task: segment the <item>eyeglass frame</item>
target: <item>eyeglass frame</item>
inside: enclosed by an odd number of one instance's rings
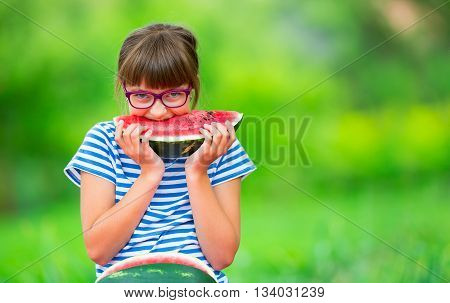
[[[163,105],[169,108],[177,108],[182,106],[185,105],[189,97],[192,90],[191,84],[187,89],[170,89],[162,92],[158,94],[148,91],[142,90],[133,91],[129,91],[126,89],[125,82],[122,82],[122,87],[124,91],[126,97],[129,103],[133,108],[138,109],[147,109],[154,105],[155,101],[159,99]],[[162,97],[166,94],[172,92],[182,92],[186,93],[186,97],[184,102],[180,105],[176,106],[170,106],[166,105]],[[149,94],[153,96],[153,101],[149,106],[145,107],[137,107],[132,104],[130,97],[133,94]]]

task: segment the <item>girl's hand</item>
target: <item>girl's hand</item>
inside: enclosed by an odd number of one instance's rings
[[[123,129],[124,120],[120,120],[116,126],[115,140],[127,156],[134,160],[141,168],[141,175],[150,174],[155,174],[155,172],[164,173],[165,168],[164,163],[160,157],[155,153],[149,145],[149,138],[151,135],[151,130],[148,130],[140,143],[140,135],[144,128],[138,124],[135,123],[130,125],[124,130]]]
[[[200,132],[205,136],[205,140],[199,149],[186,160],[186,173],[202,173],[206,172],[210,164],[216,160],[219,157],[225,154],[236,139],[235,131],[231,122],[228,121],[224,124],[214,122],[210,125],[205,124],[204,129],[200,129]]]

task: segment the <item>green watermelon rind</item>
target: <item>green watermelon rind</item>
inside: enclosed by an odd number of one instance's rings
[[[203,271],[193,267],[179,264],[161,263],[149,264],[129,268],[115,272],[97,281],[97,283],[216,283],[215,279]]]
[[[163,158],[172,158],[187,157],[193,154],[197,149],[198,151],[204,140],[202,137],[202,139],[192,140],[173,142],[153,141],[149,141],[150,147],[154,150],[156,154]]]
[[[157,264],[175,264],[182,265],[190,267],[197,269],[210,276],[213,280],[217,282],[216,277],[212,269],[208,267],[205,263],[198,259],[192,256],[175,252],[162,252],[158,253],[149,253],[130,257],[123,260],[115,263],[109,267],[99,276],[97,278],[95,282],[97,283],[106,277],[120,271],[130,268],[139,267],[139,266]]]

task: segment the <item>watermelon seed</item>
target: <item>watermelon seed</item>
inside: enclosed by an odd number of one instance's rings
[[[192,143],[185,148],[182,152],[182,154],[188,153],[193,147],[194,146],[196,142],[194,142]]]

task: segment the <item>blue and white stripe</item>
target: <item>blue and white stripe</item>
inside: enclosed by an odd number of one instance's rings
[[[164,163],[168,164],[162,180],[144,215],[129,241],[115,257],[105,266],[96,265],[96,276],[100,276],[102,272],[115,263],[130,257],[151,252],[175,252],[187,254],[201,260],[213,270],[219,283],[229,282],[227,276],[221,271],[214,270],[202,253],[197,237],[187,187],[184,166],[186,158],[180,158],[176,160],[163,158]],[[74,156],[64,169],[66,175],[75,185],[80,186],[80,171],[88,172],[111,182],[116,186],[115,203],[119,202],[128,191],[140,173],[140,166],[126,155],[114,139],[115,126],[113,121],[99,122],[88,131],[83,142]],[[256,168],[237,138],[226,154],[214,161],[207,170],[212,186],[220,184],[238,177],[245,177]]]

